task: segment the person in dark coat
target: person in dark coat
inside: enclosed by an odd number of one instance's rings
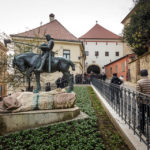
[[[51,91],[51,89],[50,82],[46,83],[45,91]]]
[[[105,73],[102,75],[103,82],[104,81],[105,81],[107,77]]]
[[[61,78],[58,78],[55,82],[55,83],[57,86],[57,88],[60,88],[61,80]]]
[[[111,97],[112,102],[116,97],[117,103],[118,105],[120,103],[119,99],[120,85],[124,82],[118,78],[117,73],[114,73],[110,83]],[[115,86],[116,85],[118,86]]]
[[[150,109],[149,105],[147,105],[145,98],[139,96],[137,99],[137,103],[139,110],[139,127],[142,133],[144,133],[145,123],[146,125],[145,121],[146,123],[145,119],[146,121],[145,117],[147,112],[148,121],[150,122]],[[150,95],[150,80],[148,77],[148,71],[145,69],[141,70],[140,73],[141,79],[137,81],[136,88],[137,92],[144,93],[142,94]],[[148,97],[150,100],[150,96]]]
[[[111,78],[111,83],[118,85],[120,85],[124,82],[122,80],[118,78],[117,73],[114,73],[112,79]]]

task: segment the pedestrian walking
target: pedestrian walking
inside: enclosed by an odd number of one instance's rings
[[[150,115],[150,110],[148,105],[146,105],[146,102],[144,98],[140,96],[138,97],[137,98],[137,103],[139,110],[139,126],[142,133],[144,133],[145,121],[145,117],[146,113],[148,113],[148,118],[146,119],[149,119]],[[138,92],[146,94],[150,96],[150,79],[148,77],[148,71],[145,69],[141,70],[140,73],[141,79],[137,81],[136,89]],[[147,112],[146,111],[147,109]]]
[[[111,78],[111,83],[118,85],[120,85],[124,82],[122,80],[118,78],[117,73],[114,73],[112,79]]]
[[[120,105],[119,96],[120,91],[121,93],[120,89],[120,85],[124,82],[122,80],[118,78],[117,73],[114,73],[110,83],[112,84],[110,84],[111,98],[112,102],[115,98],[118,105],[119,103]]]
[[[55,83],[57,86],[57,88],[60,88],[61,80],[60,76],[55,82]]]
[[[46,82],[45,90],[46,92],[51,91],[51,89],[50,82],[48,82],[47,84]]]
[[[103,71],[102,76],[102,80],[105,81],[107,77],[105,73]]]

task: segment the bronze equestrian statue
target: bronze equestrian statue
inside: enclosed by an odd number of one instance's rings
[[[49,34],[45,36],[48,42],[48,44],[45,43],[43,44],[39,47],[43,52],[43,54],[36,54],[32,52],[29,52],[17,55],[18,56],[14,56],[13,63],[14,68],[16,66],[19,71],[26,74],[29,79],[31,76],[32,72],[34,72],[36,79],[36,88],[33,92],[37,93],[41,90],[40,79],[40,73],[44,72],[51,73],[58,71],[62,72],[64,77],[66,78],[69,84],[69,87],[67,92],[70,93],[73,89],[73,83],[72,76],[69,71],[70,65],[72,68],[72,70],[75,70],[75,66],[72,61],[66,59],[62,57],[54,57],[54,52],[52,52],[52,49],[54,45],[54,42],[50,35]]]

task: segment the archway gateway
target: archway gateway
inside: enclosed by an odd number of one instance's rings
[[[96,65],[90,65],[87,69],[87,73],[91,73],[92,72],[98,74],[100,73],[100,68]]]

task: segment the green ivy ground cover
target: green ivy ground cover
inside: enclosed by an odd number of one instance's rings
[[[42,127],[37,129],[25,130],[14,134],[10,134],[7,136],[0,136],[0,150],[57,150],[129,150],[127,146],[122,139],[115,129],[110,121],[99,100],[91,87],[75,87],[74,91],[77,93],[76,105],[78,105],[82,111],[89,115],[88,119],[72,121],[73,122],[60,123],[46,127]]]
[[[122,138],[111,122],[104,109],[103,106],[102,106],[100,101],[95,93],[92,88],[93,87],[88,87],[88,92],[90,96],[90,98],[92,102],[92,104],[97,115],[98,121],[99,130],[101,131],[101,135],[106,149],[109,150],[129,150],[128,146],[127,145]]]
[[[25,130],[22,131],[14,134],[10,134],[7,136],[0,136],[0,149],[5,150],[104,150],[106,149],[103,143],[104,143],[102,139],[101,134],[98,129],[98,123],[96,115],[92,106],[87,87],[75,87],[74,91],[77,93],[77,98],[76,105],[78,105],[82,111],[89,115],[89,118],[85,120],[78,120],[66,123],[61,123],[53,125],[46,127],[41,127],[37,129]]]

